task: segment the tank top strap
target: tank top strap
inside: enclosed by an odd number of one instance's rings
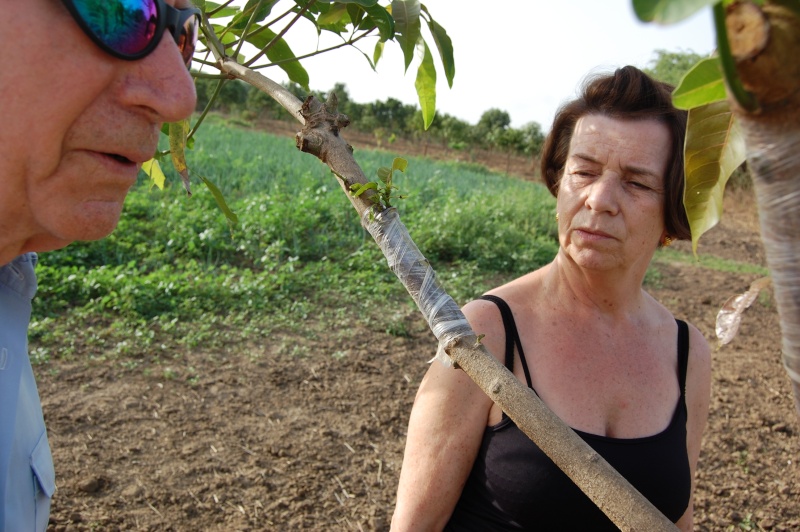
[[[528,387],[532,389],[532,382],[529,370],[521,344],[518,332],[512,312],[508,304],[501,298],[497,296],[484,294],[479,299],[490,301],[496,304],[501,313],[506,337],[505,348],[505,366],[508,370],[513,372],[514,362],[514,350],[515,344],[519,354],[521,363]]]
[[[689,348],[689,331],[687,323],[684,321],[675,319],[678,326],[678,369],[679,383],[682,397],[685,397],[686,379],[687,375]]]

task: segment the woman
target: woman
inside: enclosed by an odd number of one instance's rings
[[[693,482],[710,396],[710,349],[699,330],[677,319],[641,288],[645,273],[656,248],[691,236],[682,202],[683,174],[682,150],[687,115],[671,106],[670,86],[653,80],[633,66],[588,81],[580,97],[560,108],[542,153],[542,175],[556,199],[560,249],[552,263],[489,292],[485,297],[467,304],[463,310],[476,333],[486,334],[481,342],[560,417],[679,527],[691,531]],[[393,523],[393,530],[617,530],[608,518],[540,451],[464,373],[433,364],[423,379],[411,415]]]

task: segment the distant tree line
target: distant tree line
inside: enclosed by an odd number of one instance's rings
[[[511,118],[508,112],[498,109],[490,109],[483,113],[478,123],[474,125],[446,113],[438,114],[431,127],[425,132],[420,109],[415,105],[405,104],[394,98],[368,103],[359,103],[352,100],[345,85],[338,82],[330,91],[336,94],[339,104],[338,110],[351,118],[351,128],[374,135],[377,145],[389,144],[398,138],[419,142],[425,145],[436,143],[447,151],[451,150],[471,152],[476,149],[537,158],[544,140],[544,134],[540,125],[535,122],[530,122],[519,129],[511,127]],[[283,108],[268,96],[239,81],[229,81],[223,85],[211,110],[239,116],[247,120],[255,120],[261,118],[277,120],[290,120]],[[204,110],[220,83],[215,79],[197,78],[196,82],[198,101],[198,112]],[[283,85],[302,100],[309,94],[298,85],[290,82]],[[314,95],[321,100],[327,99],[327,93],[314,91]]]

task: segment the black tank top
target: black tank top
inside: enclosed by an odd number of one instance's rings
[[[581,531],[612,530],[618,529],[565,474],[504,413],[501,422],[486,429],[478,455],[460,498],[445,530],[456,531],[535,530]],[[663,432],[652,436],[629,439],[619,439],[575,431],[584,440],[664,514],[675,523],[686,511],[690,499],[691,481],[686,442],[686,424],[685,385],[688,356],[688,327],[685,322],[676,319],[678,326],[678,376],[681,394],[670,424]],[[530,375],[511,311],[506,302],[494,295],[481,297],[496,303],[500,309],[506,333],[505,366],[513,371],[515,345],[519,354],[528,386],[532,388]]]

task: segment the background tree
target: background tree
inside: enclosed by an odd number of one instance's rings
[[[531,168],[536,167],[545,139],[545,135],[539,123],[535,122],[527,122],[521,129],[523,138],[521,143],[522,153],[530,157],[531,164]]]
[[[685,74],[704,57],[691,51],[669,51],[662,49],[658,49],[654,51],[656,57],[650,61],[644,71],[655,78],[675,86],[677,86]]]
[[[510,115],[505,111],[496,108],[492,108],[483,112],[474,130],[474,135],[479,146],[490,150],[500,145],[502,137],[506,129],[510,126],[511,120]]]

